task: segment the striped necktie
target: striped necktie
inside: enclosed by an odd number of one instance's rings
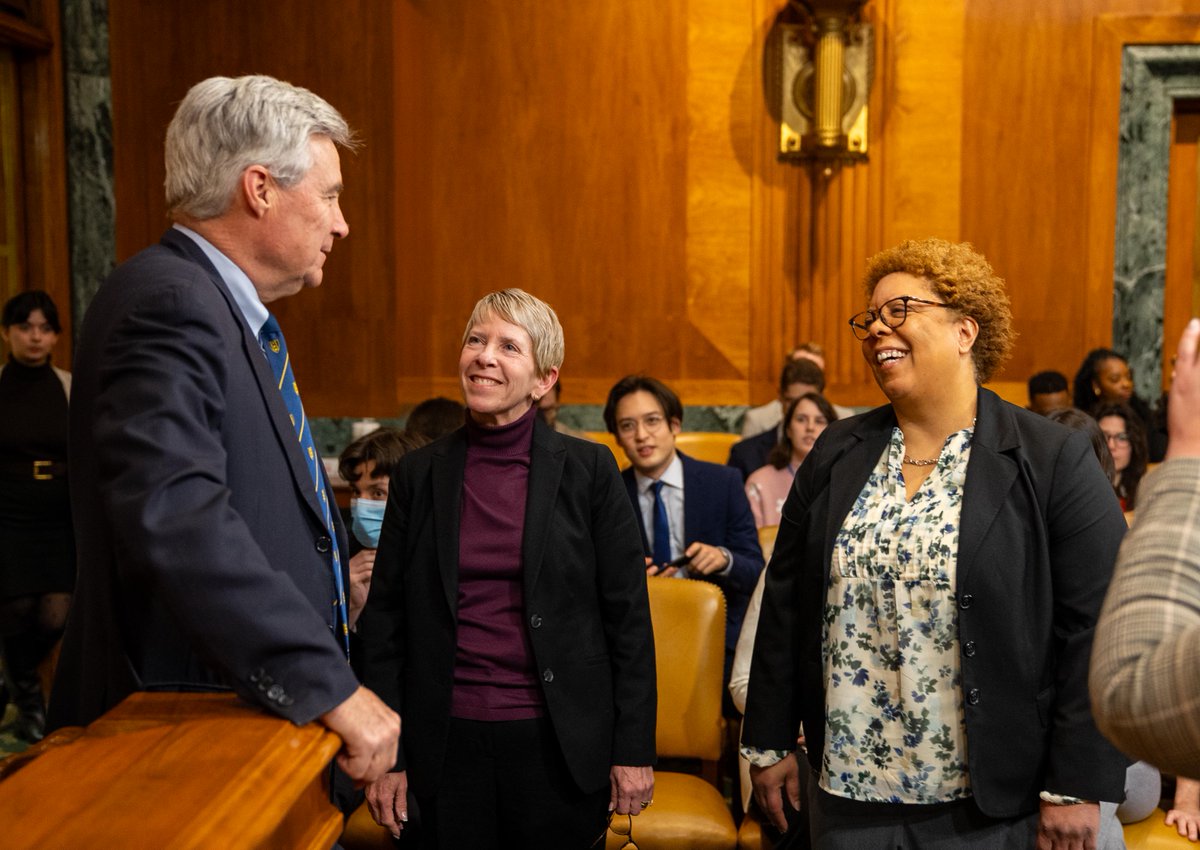
[[[348,614],[345,590],[336,535],[332,518],[332,512],[321,468],[322,461],[316,449],[306,418],[283,335],[276,317],[270,313],[259,334],[259,341],[277,380],[277,387],[285,403],[310,475],[312,483],[323,512],[323,520],[331,542],[332,564],[336,597],[332,603],[336,611],[334,630],[340,637],[345,651],[349,656]]]

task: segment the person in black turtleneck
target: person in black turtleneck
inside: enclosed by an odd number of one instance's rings
[[[594,846],[605,830],[606,814],[635,816],[652,802],[656,702],[655,661],[640,533],[611,452],[604,446],[557,433],[537,417],[536,405],[556,381],[563,354],[562,327],[548,305],[516,288],[488,294],[478,302],[464,333],[458,371],[468,412],[465,427],[404,456],[392,477],[369,596],[358,627],[364,650],[363,680],[402,716],[401,754],[392,772],[366,787],[371,815],[397,836],[420,815],[422,846],[446,850],[511,847],[578,850]]]
[[[0,516],[0,626],[6,682],[19,714],[12,731],[31,744],[42,738],[45,725],[45,703],[37,669],[62,633],[75,579],[75,553],[67,481],[67,445],[70,374],[51,365],[51,352],[61,330],[57,308],[48,294],[40,290],[23,292],[8,301],[3,308],[0,334],[10,350],[8,361],[0,370]]]

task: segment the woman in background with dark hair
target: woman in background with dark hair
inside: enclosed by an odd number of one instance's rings
[[[1095,417],[1105,437],[1114,462],[1114,471],[1110,477],[1123,511],[1135,510],[1139,483],[1147,471],[1149,451],[1146,433],[1141,420],[1127,404],[1108,404],[1097,406]]]
[[[1149,405],[1134,392],[1132,373],[1126,357],[1110,349],[1099,348],[1093,350],[1086,356],[1074,378],[1073,387],[1073,402],[1076,407],[1098,419],[1096,408],[1101,404],[1107,403],[1128,405],[1140,422],[1147,441],[1150,462],[1161,462],[1166,452],[1166,434],[1157,427],[1155,416]]]
[[[1093,417],[1074,407],[1053,409],[1043,414],[1046,418],[1087,434],[1091,442],[1093,450],[1099,462],[1107,477],[1112,480],[1116,472],[1112,455],[1109,450],[1107,437]]]
[[[787,423],[778,442],[768,455],[767,464],[755,471],[747,478],[745,488],[757,528],[778,525],[782,506],[792,485],[797,470],[812,449],[813,445],[828,424],[839,419],[832,405],[820,393],[807,393],[792,401],[786,408],[783,421]]]
[[[45,702],[37,668],[56,643],[65,623],[75,576],[75,553],[67,480],[67,456],[69,373],[51,365],[51,353],[61,330],[57,308],[48,294],[40,290],[21,293],[8,301],[3,309],[0,334],[10,350],[7,364],[0,368],[0,525],[0,627],[7,684],[19,714],[11,731],[30,744],[41,739],[45,725]]]

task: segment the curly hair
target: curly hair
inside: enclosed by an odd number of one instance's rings
[[[869,260],[863,286],[868,298],[872,295],[878,282],[889,274],[906,273],[925,280],[935,294],[961,314],[974,320],[980,329],[972,350],[977,383],[986,383],[1009,356],[1015,340],[1010,303],[1003,279],[996,274],[986,259],[968,243],[953,243],[931,237],[924,240],[910,240],[877,254]]]

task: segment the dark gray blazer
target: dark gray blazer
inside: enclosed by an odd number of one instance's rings
[[[523,540],[523,590],[527,629],[549,717],[573,779],[588,793],[607,786],[611,765],[651,765],[655,759],[656,684],[655,655],[640,534],[612,454],[605,446],[559,434],[536,419],[533,433]],[[467,447],[466,430],[460,429],[441,440],[406,455],[393,475],[369,599],[358,629],[364,648],[364,682],[402,716],[402,749],[397,769],[408,769],[410,786],[418,796],[430,794],[440,779],[448,730],[455,658],[461,504]]]
[[[957,567],[958,633],[972,791],[984,814],[1002,818],[1037,810],[1042,789],[1090,800],[1123,800],[1125,758],[1098,733],[1089,708],[1087,674],[1094,627],[1126,525],[1115,497],[1086,436],[1007,403],[981,388],[963,501]],[[752,663],[743,739],[748,746],[791,750],[802,719],[811,765],[819,771],[825,732],[821,624],[834,538],[887,444],[896,421],[890,405],[829,425],[802,466],[786,505],[768,574]]]
[[[70,428],[70,484],[78,554],[78,578],[51,703],[51,725],[86,724],[135,690],[233,689],[246,699],[301,724],[344,701],[358,685],[332,632],[334,588],[331,545],[295,433],[270,367],[229,292],[198,246],[183,233],[170,229],[159,244],[139,253],[112,273],[89,306],[76,349]],[[345,533],[335,513],[336,536],[345,553]]]

